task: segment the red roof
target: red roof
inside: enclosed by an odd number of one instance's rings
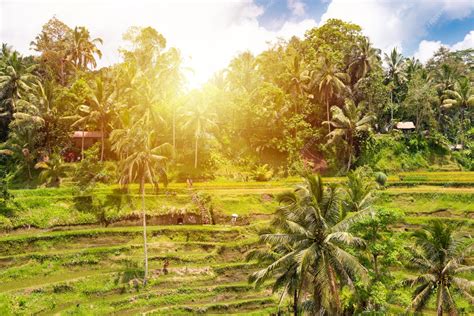
[[[102,134],[100,131],[74,131],[72,138],[101,138]]]

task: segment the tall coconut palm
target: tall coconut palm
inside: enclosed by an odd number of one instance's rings
[[[460,110],[461,124],[461,144],[464,145],[465,137],[465,111],[474,106],[474,93],[471,84],[470,80],[466,77],[462,77],[457,80],[453,90],[446,90],[445,93],[446,99],[443,100],[443,107],[448,108],[454,107]]]
[[[348,72],[352,76],[353,82],[357,82],[360,79],[364,77],[371,70],[379,66],[381,60],[380,53],[381,53],[380,49],[374,48],[370,42],[369,39],[364,37],[362,40],[357,43],[356,48],[356,56],[349,65]]]
[[[329,58],[322,58],[319,62],[319,67],[318,71],[313,73],[313,86],[315,86],[317,91],[320,96],[324,101],[326,105],[327,122],[330,120],[330,109],[329,105],[330,101],[335,95],[342,94],[346,89],[346,83],[349,82],[349,78],[348,74],[338,71],[336,64],[332,62]],[[328,133],[331,133],[331,128],[328,124]]]
[[[288,64],[286,66],[286,74],[289,79],[289,89],[294,97],[299,98],[303,97],[308,87],[311,78],[310,73],[306,68],[299,54],[295,54]],[[295,101],[295,112],[298,113],[298,100]]]
[[[355,145],[354,140],[357,133],[371,130],[371,123],[374,118],[372,114],[368,114],[363,112],[364,105],[361,101],[357,107],[352,99],[346,99],[343,107],[333,106],[331,108],[332,116],[332,120],[323,123],[333,126],[334,130],[327,135],[329,145],[334,145],[338,141],[342,141],[345,143],[347,154],[347,171],[350,170],[354,156],[355,150]]]
[[[102,57],[102,52],[98,49],[97,45],[103,43],[102,39],[98,38],[92,39],[91,40],[89,31],[84,27],[75,27],[72,31],[68,52],[67,51],[68,58],[72,63],[76,69],[85,70],[90,64],[94,69],[97,65],[95,54],[100,58]]]
[[[386,54],[384,56],[384,60],[388,67],[386,75],[391,88],[390,96],[392,105],[390,106],[391,112],[391,122],[393,122],[394,116],[393,109],[394,111],[394,91],[399,89],[401,85],[406,81],[406,74],[405,70],[406,68],[405,59],[402,54],[398,52],[395,47],[390,53],[390,55]]]
[[[294,260],[298,265],[298,270],[305,283],[312,288],[314,312],[318,313],[324,309],[335,315],[341,313],[340,290],[342,286],[347,285],[351,286],[356,275],[364,279],[366,278],[366,270],[354,256],[344,250],[343,246],[363,246],[363,241],[348,232],[349,228],[364,212],[358,214],[349,218],[344,218],[340,206],[340,199],[339,190],[333,186],[325,188],[319,175],[306,174],[304,185],[298,186],[294,191],[282,194],[277,198],[281,205],[278,209],[271,225],[277,229],[276,233],[262,235],[260,239],[273,245],[290,245],[289,251],[271,264],[262,275],[276,270]]]
[[[194,168],[198,168],[198,144],[200,139],[212,128],[216,126],[215,119],[215,113],[210,112],[207,107],[205,107],[203,102],[197,102],[199,103],[183,114],[184,121],[183,126],[184,129],[192,129],[194,134],[195,142],[195,147]],[[202,96],[198,96],[198,98],[202,98]]]
[[[167,184],[167,178],[165,170],[165,164],[172,147],[166,143],[158,146],[154,146],[154,137],[155,133],[149,131],[139,124],[132,128],[128,133],[124,133],[119,130],[113,131],[111,137],[113,144],[113,148],[118,155],[122,155],[125,149],[129,154],[123,159],[120,164],[121,175],[120,180],[120,185],[127,186],[134,181],[138,181],[141,198],[141,203],[143,230],[144,254],[144,285],[147,285],[148,273],[147,231],[146,222],[145,189],[145,183],[152,183],[156,190],[158,188],[158,184],[160,180]],[[127,151],[131,148],[133,151]]]
[[[444,311],[451,315],[458,315],[456,304],[453,295],[456,292],[462,295],[472,304],[474,304],[474,298],[470,293],[474,286],[474,282],[468,280],[460,276],[464,273],[468,273],[474,270],[474,266],[470,265],[466,265],[466,259],[472,254],[473,246],[472,238],[466,239],[459,232],[458,227],[436,220],[413,234],[417,248],[413,253],[413,257],[411,262],[418,270],[420,274],[413,278],[405,280],[405,284],[415,288],[412,302],[409,308],[419,312],[425,308],[431,297],[435,296],[435,300],[437,315],[443,315]]]

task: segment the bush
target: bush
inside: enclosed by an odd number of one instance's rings
[[[4,216],[0,215],[0,230],[4,232],[8,232],[12,230],[13,228],[13,226],[11,220]]]
[[[271,179],[273,175],[273,170],[269,168],[268,164],[264,164],[264,165],[257,166],[255,170],[251,172],[254,180],[260,182],[265,182],[271,180]]]
[[[378,186],[384,187],[386,183],[388,178],[386,174],[382,172],[377,172],[375,175],[375,181],[380,185]]]
[[[85,151],[85,157],[78,165],[73,178],[73,181],[77,182],[79,187],[82,189],[84,189],[96,183],[101,183],[108,184],[117,182],[118,175],[117,174],[116,162],[106,162],[100,162],[98,158],[100,153],[98,153],[99,147],[97,143],[93,146]]]

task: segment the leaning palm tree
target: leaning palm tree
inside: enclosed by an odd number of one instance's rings
[[[271,225],[277,229],[276,233],[261,235],[261,241],[276,245],[289,245],[288,251],[271,264],[262,275],[287,266],[290,262],[295,261],[298,265],[297,270],[301,275],[301,284],[312,287],[314,313],[319,313],[324,310],[332,314],[341,314],[340,290],[342,286],[347,285],[351,287],[355,276],[366,279],[366,269],[360,264],[356,258],[345,250],[343,246],[363,246],[363,241],[347,232],[352,223],[366,212],[362,212],[345,219],[340,206],[340,197],[339,190],[334,186],[324,187],[320,176],[307,174],[303,185],[298,186],[294,191],[281,194],[278,199],[281,205],[278,209]],[[301,292],[298,297],[303,297]]]
[[[443,106],[446,108],[450,108],[454,107],[460,110],[461,124],[461,142],[464,146],[465,130],[465,111],[474,106],[474,92],[471,86],[470,80],[466,77],[460,77],[456,83],[453,90],[446,90],[445,93],[446,99],[443,100]]]
[[[340,94],[346,90],[346,83],[349,82],[349,78],[348,74],[339,71],[336,65],[328,58],[322,58],[319,63],[319,71],[313,73],[313,86],[317,87],[317,92],[326,104],[327,121],[330,121],[330,108],[329,104],[331,99],[336,95]],[[328,124],[328,132],[331,133],[331,128]]]
[[[445,223],[438,220],[432,222],[423,229],[416,231],[413,235],[415,239],[415,245],[419,248],[413,251],[413,257],[411,261],[420,274],[416,277],[404,281],[404,284],[415,288],[412,302],[409,308],[419,312],[425,308],[432,297],[435,297],[437,315],[443,315],[444,311],[451,315],[458,315],[456,304],[453,295],[456,292],[462,295],[472,304],[474,304],[474,298],[471,294],[474,283],[462,277],[462,274],[474,271],[474,266],[470,265],[466,265],[466,260],[472,253],[474,246],[472,237],[466,238],[461,235],[455,225]]]
[[[346,145],[347,157],[347,171],[350,170],[355,153],[355,147],[354,139],[358,132],[371,130],[371,121],[375,118],[370,114],[364,114],[363,109],[364,105],[361,101],[357,107],[352,99],[346,99],[343,107],[341,108],[334,106],[331,107],[332,116],[332,120],[323,123],[333,126],[334,130],[328,134],[328,145],[333,145],[342,140]]]
[[[141,197],[141,206],[143,226],[144,254],[144,285],[147,285],[148,271],[147,235],[146,220],[145,193],[145,183],[152,183],[156,190],[158,188],[158,184],[161,179],[167,186],[167,178],[165,170],[165,165],[167,158],[172,149],[171,145],[167,143],[158,146],[154,146],[154,132],[150,132],[138,124],[126,134],[119,130],[113,131],[111,137],[113,144],[112,149],[121,157],[125,150],[129,155],[124,157],[120,164],[121,175],[120,180],[120,184],[125,187],[136,180],[139,184],[139,190]]]

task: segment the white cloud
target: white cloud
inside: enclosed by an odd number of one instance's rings
[[[287,0],[287,5],[294,15],[299,16],[303,16],[305,13],[305,3],[300,0]]]
[[[474,30],[472,30],[468,33],[467,33],[463,40],[452,45],[443,44],[441,41],[432,41],[422,40],[419,45],[417,50],[414,54],[414,57],[420,60],[420,62],[424,63],[433,56],[434,53],[442,46],[447,48],[453,51],[474,48]]]
[[[432,57],[435,52],[442,46],[443,46],[441,42],[439,41],[432,41],[422,40],[419,45],[418,50],[414,53],[414,57],[419,60],[421,61],[419,62],[425,63],[428,59]]]
[[[101,37],[104,41],[102,48],[104,57],[98,64],[107,65],[120,61],[120,57],[117,49],[123,45],[122,34],[131,26],[152,26],[165,36],[169,45],[180,49],[186,66],[194,69],[194,74],[189,73],[188,77],[191,86],[195,87],[207,81],[215,71],[225,67],[234,55],[242,51],[249,50],[254,53],[259,53],[267,47],[267,42],[274,40],[278,37],[288,38],[293,35],[302,36],[307,29],[316,26],[316,22],[310,19],[297,22],[287,22],[278,30],[270,31],[261,26],[257,18],[264,13],[262,7],[257,5],[253,0],[237,0],[231,1],[209,0],[198,1],[186,0],[163,0],[159,1],[147,0],[104,0],[100,1],[88,0],[46,0],[42,1],[30,0],[0,0],[0,42],[6,42],[22,53],[31,54],[29,44],[40,31],[42,26],[54,15],[70,26],[83,25],[88,27],[93,37]]]
[[[417,1],[409,0],[390,1],[384,0],[366,0],[362,1],[340,0],[332,0],[329,5],[327,11],[323,15],[320,22],[323,23],[330,18],[338,18],[355,23],[361,26],[366,35],[368,35],[375,45],[385,51],[387,51],[394,47],[402,48],[402,46],[411,43],[415,43],[426,34],[427,30],[441,19],[458,19],[466,17],[474,11],[474,1],[470,0],[421,0]]]
[[[474,48],[474,30],[471,30],[464,38],[463,40],[451,46],[451,49],[454,50],[462,50],[467,49]]]

